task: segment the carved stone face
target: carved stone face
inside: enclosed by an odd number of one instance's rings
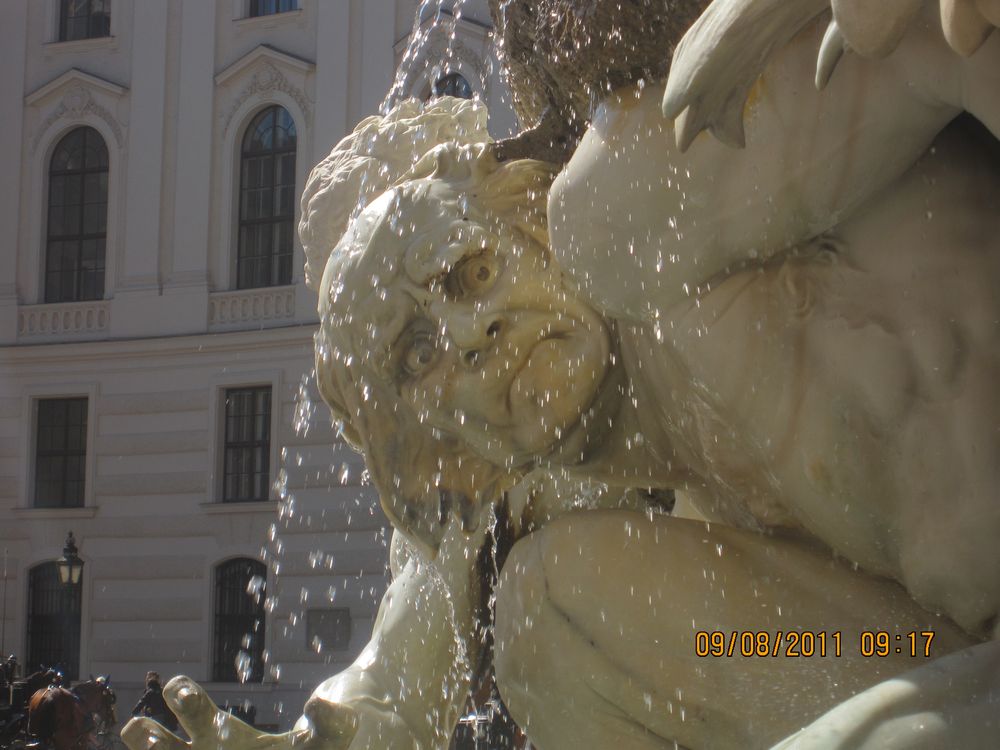
[[[370,468],[380,460],[404,464],[418,461],[419,443],[443,436],[495,467],[509,471],[548,455],[568,442],[578,443],[587,429],[580,419],[596,400],[610,368],[611,338],[603,319],[564,285],[563,275],[551,260],[547,248],[453,190],[445,181],[430,180],[410,183],[381,197],[367,208],[338,249],[339,265],[328,267],[324,285],[324,327],[350,333],[354,391],[361,380],[364,393],[354,412],[382,414],[357,430],[384,433],[398,443],[400,431],[410,431],[406,446],[380,450],[378,435],[362,435]],[[424,488],[454,491],[440,458],[436,469],[409,465],[373,467],[373,474],[392,475],[397,488],[413,474],[424,473]],[[471,461],[460,462],[453,474],[475,472]],[[405,506],[389,513],[403,520],[415,510]],[[412,493],[400,492],[402,505],[415,503]],[[444,516],[451,509],[441,507],[423,513]],[[430,521],[413,518],[416,525],[433,526]],[[458,491],[469,499],[468,488]]]

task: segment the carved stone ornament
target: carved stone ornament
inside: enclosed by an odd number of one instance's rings
[[[227,133],[237,112],[248,99],[265,95],[274,91],[280,91],[291,97],[299,107],[306,118],[311,116],[311,103],[306,94],[297,86],[287,79],[285,75],[272,63],[268,61],[264,61],[253,75],[250,80],[235,98],[224,116],[224,132]]]
[[[121,148],[124,143],[124,137],[122,125],[109,110],[95,100],[90,90],[79,84],[75,84],[65,93],[57,106],[42,121],[36,129],[29,149],[32,154],[36,151],[44,136],[54,124],[63,119],[80,120],[89,114],[95,116],[104,122],[114,136],[116,147]]]

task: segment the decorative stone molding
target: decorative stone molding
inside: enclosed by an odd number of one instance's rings
[[[61,336],[77,334],[90,334],[106,332],[109,326],[110,316],[109,302],[105,300],[94,301],[36,305],[21,307],[18,312],[18,338],[49,336]]]
[[[36,150],[45,132],[56,122],[64,117],[75,119],[80,119],[87,113],[93,114],[105,122],[115,137],[116,145],[120,148],[124,140],[121,126],[111,113],[105,108],[93,100],[89,91],[81,86],[75,86],[68,91],[60,103],[42,122],[36,132],[31,145],[31,153]]]
[[[253,73],[239,92],[230,100],[229,105],[222,115],[223,133],[228,133],[234,118],[246,101],[252,98],[266,98],[269,93],[282,92],[293,100],[307,120],[311,120],[311,101],[304,91],[304,77],[315,68],[313,64],[262,45],[216,76],[216,85],[224,85],[247,75],[248,71],[252,69]],[[298,82],[291,81],[283,68],[294,75]]]
[[[271,63],[264,63],[261,70],[253,76],[249,84],[237,95],[225,117],[224,132],[228,132],[230,125],[235,114],[247,99],[274,91],[281,91],[293,98],[308,118],[310,111],[309,101],[302,90],[290,83],[286,77]]]
[[[62,97],[34,129],[35,133],[30,145],[30,153],[34,153],[53,125],[62,119],[81,121],[88,115],[96,117],[105,123],[115,140],[115,144],[119,149],[123,146],[125,138],[123,126],[111,111],[99,101],[95,94],[103,94],[103,99],[119,99],[127,93],[125,88],[75,69],[73,69],[55,79],[26,97],[26,105],[42,109],[45,101],[53,98],[59,90],[63,91]]]
[[[283,286],[279,287],[214,293],[210,295],[209,308],[209,329],[231,328],[260,322],[285,320],[295,318],[295,286]]]

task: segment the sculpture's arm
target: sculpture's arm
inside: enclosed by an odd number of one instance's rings
[[[265,750],[305,746],[312,750],[427,750],[446,746],[468,693],[470,677],[481,653],[474,622],[480,597],[475,567],[476,553],[484,542],[487,526],[469,538],[453,522],[436,561],[429,564],[410,555],[384,597],[368,644],[353,665],[321,684],[306,705],[305,712],[292,731],[279,734],[262,733],[217,708],[205,691],[186,676],[172,679],[163,690],[165,698],[191,739],[189,744],[148,718],[133,719],[121,733],[130,750]],[[402,541],[397,533],[392,544],[396,554]]]
[[[347,713],[356,731],[350,750],[427,749],[447,746],[469,690],[470,677],[479,660],[480,644],[475,634],[476,603],[480,598],[474,570],[477,548],[459,531],[444,542],[436,562],[429,564],[411,556],[384,596],[369,643],[352,666],[321,684],[310,699],[298,727],[312,726],[320,736],[338,736]],[[392,546],[397,547],[401,541],[397,531]]]
[[[884,58],[896,50],[923,6],[939,5],[932,0],[715,0],[686,34],[675,52],[662,104],[664,116],[677,120],[675,134],[679,148],[684,152],[699,132],[707,129],[726,144],[743,147],[743,111],[751,90],[775,52],[820,14],[830,8],[833,16],[819,49],[815,79],[816,88],[824,88],[846,50],[868,58]],[[1000,23],[1000,3],[995,0],[940,0],[940,29],[950,47],[964,57],[972,57]],[[942,92],[945,103],[963,105],[1000,136],[1000,122],[991,122],[990,113],[976,111],[976,102],[953,100],[963,98],[962,87],[953,87],[954,98]],[[983,60],[965,66],[961,76],[976,85],[976,79],[996,69]]]

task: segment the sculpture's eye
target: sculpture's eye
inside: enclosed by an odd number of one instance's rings
[[[491,288],[495,282],[497,275],[497,262],[494,255],[487,253],[482,253],[464,258],[451,269],[445,281],[445,288],[449,296],[458,299],[470,296],[477,296],[483,294]]]
[[[402,367],[408,375],[417,375],[433,363],[437,354],[437,349],[434,338],[427,332],[417,332],[411,338],[403,358]]]

